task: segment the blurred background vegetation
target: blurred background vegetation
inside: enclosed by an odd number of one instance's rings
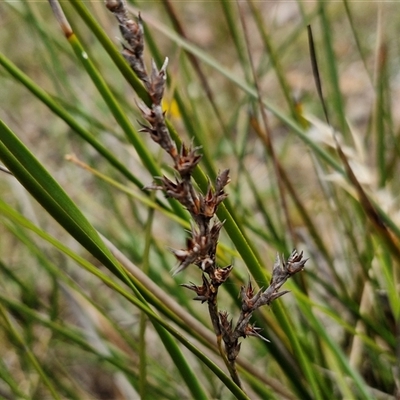
[[[145,23],[147,61],[154,57],[158,66],[169,57],[165,110],[171,124],[182,139],[203,147],[202,169],[212,180],[218,170],[231,169],[227,211],[246,238],[243,248],[227,229],[221,236],[218,253],[220,265],[234,264],[234,275],[220,292],[220,308],[228,310],[234,319],[238,314],[238,292],[250,277],[261,287],[267,286],[276,251],[288,255],[294,246],[309,258],[305,272],[284,286],[292,292],[258,314],[257,323],[271,343],[251,338],[242,343],[240,371],[247,395],[253,399],[395,399],[400,395],[399,204],[400,107],[399,98],[399,6],[394,2],[253,1],[233,2],[224,0],[173,2],[129,2],[133,16],[140,12]],[[73,41],[67,42],[47,2],[3,1],[0,5],[0,113],[2,121],[0,143],[12,131],[57,181],[91,225],[133,263],[124,268],[141,269],[161,292],[157,294],[147,280],[139,291],[162,318],[224,370],[215,348],[205,305],[192,301],[192,294],[178,285],[191,281],[200,283],[200,273],[194,266],[173,278],[170,272],[177,262],[167,248],[184,248],[189,218],[166,201],[161,193],[150,193],[142,188],[153,182],[154,170],[143,160],[145,148],[157,170],[172,175],[168,162],[150,138],[138,133],[142,148],[127,133],[124,116],[134,131],[139,129],[138,95],[103,36],[96,35],[98,27],[119,51],[121,47],[118,25],[102,2],[62,1],[62,7],[85,53],[77,58]],[[140,309],[109,283],[130,293],[131,289],[76,235],[42,203],[23,180],[0,173],[0,398],[137,399],[238,398],[216,372],[181,344],[177,345],[193,376],[189,377],[180,371],[171,349]],[[380,218],[377,224],[336,151],[331,128],[327,125],[314,82],[306,26],[312,27],[323,89],[330,119],[347,160]],[[12,172],[20,159],[44,187],[49,180],[15,143],[16,165],[6,159],[3,148],[0,158]],[[268,115],[267,130],[261,118],[249,53],[256,70],[256,77]],[[104,94],[84,65],[88,59],[112,92]],[[111,96],[122,110],[122,118],[110,112]],[[205,333],[191,324],[190,315],[204,328]],[[242,27],[239,10],[245,15],[246,26]],[[192,390],[196,383],[203,391]]]

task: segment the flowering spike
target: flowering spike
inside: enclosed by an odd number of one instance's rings
[[[140,124],[140,131],[149,134],[152,140],[168,153],[173,161],[173,167],[176,173],[174,181],[164,176],[156,183],[146,188],[163,190],[167,197],[174,198],[187,209],[191,216],[192,227],[184,249],[171,250],[179,264],[173,273],[174,276],[192,264],[202,270],[202,286],[191,283],[181,285],[196,293],[194,300],[208,303],[208,308],[213,328],[218,338],[222,338],[225,345],[226,357],[229,363],[232,377],[240,386],[240,381],[236,373],[235,362],[241,348],[240,338],[254,336],[269,341],[260,335],[261,329],[251,324],[250,320],[254,311],[261,306],[269,304],[289,291],[279,291],[287,279],[303,269],[307,259],[303,259],[303,253],[298,254],[294,249],[286,261],[277,254],[273,267],[271,282],[267,289],[254,289],[250,279],[246,286],[242,286],[240,293],[242,305],[239,317],[235,327],[226,312],[219,312],[217,305],[219,286],[227,280],[232,270],[232,264],[220,269],[217,265],[217,245],[223,222],[211,222],[215,215],[219,206],[227,197],[225,190],[230,181],[228,168],[217,174],[213,188],[210,182],[205,193],[200,193],[192,182],[192,173],[201,160],[200,147],[182,144],[179,150],[167,127],[165,115],[161,105],[166,85],[166,70],[168,62],[168,57],[159,70],[152,59],[149,74],[146,69],[143,56],[144,46],[143,22],[139,13],[136,21],[129,19],[124,0],[106,0],[106,6],[116,17],[120,26],[120,30],[125,42],[123,46],[122,54],[143,83],[151,102],[151,106],[139,101],[138,107],[145,122]]]
[[[194,299],[195,300],[200,301],[203,303],[209,299],[211,294],[210,287],[210,285],[207,279],[203,273],[202,275],[203,285],[201,286],[196,286],[196,285],[192,283],[188,284],[181,284],[181,287],[182,286],[190,290],[191,290],[195,291],[197,295]]]
[[[269,342],[271,341],[267,339],[261,335],[260,334],[259,332],[262,331],[262,328],[256,327],[253,325],[249,324],[246,328],[244,334],[246,335],[243,337],[250,336],[256,337],[258,338],[263,340],[264,341]]]

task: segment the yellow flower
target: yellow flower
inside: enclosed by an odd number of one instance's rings
[[[174,98],[173,98],[170,100],[163,98],[162,103],[162,107],[166,112],[168,117],[171,118],[180,118],[180,113],[179,108]]]

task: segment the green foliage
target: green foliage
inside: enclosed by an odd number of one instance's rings
[[[399,246],[400,235],[396,197],[399,192],[399,128],[391,83],[398,79],[397,6],[389,3],[315,2],[279,3],[249,1],[238,4],[246,20],[243,26],[236,2],[139,2],[130,6],[134,15],[140,10],[145,26],[147,60],[153,57],[159,68],[165,56],[169,58],[165,109],[172,138],[202,147],[203,160],[192,176],[203,193],[219,171],[229,168],[232,182],[228,188],[229,198],[219,207],[218,218],[225,222],[217,255],[221,266],[233,263],[233,274],[219,292],[219,306],[235,317],[239,311],[238,292],[250,280],[260,287],[268,287],[276,251],[289,255],[294,246],[309,258],[304,272],[284,285],[292,292],[256,312],[256,323],[271,343],[252,338],[243,340],[238,366],[244,392],[232,382],[219,355],[205,305],[191,301],[191,293],[178,285],[192,281],[200,285],[200,273],[193,265],[173,278],[170,272],[177,264],[168,248],[183,248],[190,218],[177,202],[143,188],[163,173],[173,178],[173,171],[149,137],[139,131],[137,101],[150,102],[146,92],[121,55],[118,25],[102,3],[71,0],[61,3],[73,33],[66,38],[46,2],[5,2],[0,5],[3,34],[0,43],[0,161],[13,175],[0,172],[0,395],[8,398],[117,398],[152,398],[352,399],[395,398],[399,393],[398,337],[400,318]],[[326,124],[312,74],[307,39],[307,24],[312,26],[324,97],[338,144],[334,140],[332,128]],[[268,110],[264,120],[259,105]]]

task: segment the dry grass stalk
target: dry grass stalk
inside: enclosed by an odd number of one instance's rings
[[[289,291],[279,291],[287,279],[303,269],[307,260],[294,250],[287,261],[282,261],[278,254],[273,267],[272,279],[268,288],[254,291],[251,282],[241,288],[242,307],[235,327],[226,312],[218,310],[218,289],[228,278],[233,266],[219,267],[216,261],[216,253],[219,234],[224,222],[213,221],[219,204],[227,197],[224,187],[230,182],[228,169],[218,174],[213,189],[210,184],[205,195],[197,191],[192,182],[192,172],[201,160],[198,148],[183,144],[179,151],[169,133],[161,105],[165,88],[167,59],[159,71],[153,60],[150,73],[147,72],[143,57],[144,43],[143,27],[140,14],[136,21],[129,18],[124,2],[120,0],[106,0],[106,6],[116,17],[120,26],[121,33],[127,44],[123,46],[122,53],[133,70],[142,81],[152,101],[151,108],[141,101],[138,105],[146,124],[141,124],[143,132],[147,132],[172,158],[176,175],[175,182],[164,176],[160,178],[158,183],[147,188],[161,190],[169,197],[174,198],[188,210],[193,220],[191,235],[188,239],[186,249],[172,250],[179,263],[174,275],[182,271],[192,264],[196,265],[202,272],[202,285],[198,286],[192,283],[181,285],[197,293],[194,299],[207,304],[210,316],[220,351],[234,381],[241,386],[236,369],[236,360],[240,351],[239,339],[254,336],[267,340],[259,334],[260,329],[250,323],[253,312],[263,305],[268,305]],[[224,343],[226,351],[222,350],[221,339]]]

